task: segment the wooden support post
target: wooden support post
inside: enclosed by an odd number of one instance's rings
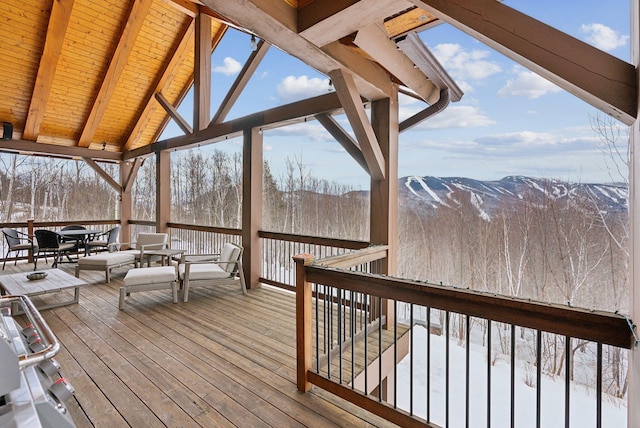
[[[120,205],[119,214],[121,225],[120,238],[120,242],[132,242],[131,235],[131,230],[129,222],[132,216],[132,200],[131,191],[132,185],[127,185],[129,180],[133,180],[131,173],[134,167],[134,162],[129,162],[125,161],[120,163],[120,182],[121,186],[120,197]]]
[[[32,239],[34,244],[37,244],[37,241],[35,240],[34,231],[34,219],[28,219],[27,222],[27,235],[28,235],[30,239]],[[28,253],[28,262],[32,264],[34,260],[34,256],[33,251],[30,250]]]
[[[193,129],[196,131],[206,129],[209,124],[210,116],[211,61],[211,42],[212,38],[211,27],[211,17],[203,13],[199,13],[196,17],[195,46],[194,87],[194,118]]]
[[[629,204],[630,220],[629,267],[629,297],[630,315],[635,324],[640,323],[640,196],[637,192],[640,188],[640,122],[636,119],[630,130],[630,140],[631,150],[629,168]],[[630,404],[640,402],[640,348],[636,347],[629,350],[629,385],[627,401],[629,403],[627,413],[627,428],[636,427],[640,425],[640,406]],[[640,64],[640,0],[631,0],[631,61],[637,68]],[[640,80],[640,76],[636,77]]]
[[[398,237],[397,229],[398,217],[398,133],[399,127],[398,104],[398,86],[394,85],[394,97],[373,101],[371,107],[371,121],[384,158],[385,171],[383,180],[371,180],[370,243],[374,245],[379,244],[388,245],[388,256],[382,260],[378,273],[390,275],[397,275],[397,259]],[[393,328],[395,314],[393,310],[393,302],[385,299],[382,303],[382,311],[386,318],[385,328]]]
[[[246,284],[249,289],[260,286],[259,279],[261,272],[261,250],[259,232],[262,226],[262,209],[263,143],[262,132],[257,128],[246,128],[243,133],[243,190],[242,213],[242,244],[244,248],[243,263]]]
[[[156,232],[160,233],[164,233],[168,232],[168,223],[171,219],[171,200],[170,177],[170,152],[165,150],[157,151],[156,158]]]
[[[312,367],[312,290],[311,283],[306,281],[306,275],[304,266],[312,264],[314,260],[314,256],[307,254],[301,254],[293,257],[296,267],[296,338],[297,348],[296,352],[297,356],[297,386],[299,391],[306,392],[311,388],[311,384],[307,378],[307,373]]]

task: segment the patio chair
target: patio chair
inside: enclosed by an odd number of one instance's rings
[[[163,249],[168,248],[168,233],[139,233],[136,238],[136,243],[121,243],[120,247],[134,246],[132,249],[118,251],[121,253],[129,253],[135,255],[136,267],[142,267],[146,261],[149,266],[152,259],[158,261],[161,257],[155,257],[153,258],[143,253],[146,251]]]
[[[63,235],[60,239],[62,243],[70,243],[68,242],[74,243],[75,246],[73,250],[75,252],[79,252],[80,248],[84,248],[83,246],[84,236],[72,237],[64,237]],[[69,225],[60,229],[61,231],[78,230],[86,230],[86,227],[79,225]]]
[[[183,292],[183,301],[187,302],[190,287],[197,286],[205,286],[228,285],[239,284],[243,293],[246,294],[246,287],[242,265],[243,248],[233,243],[225,243],[221,254],[183,255],[180,263],[178,267],[178,276],[182,286]]]
[[[25,250],[30,251],[35,255],[37,248],[33,241],[28,235],[11,228],[3,228],[2,231],[7,244],[7,250],[3,262],[3,270],[5,269],[6,261],[11,252],[16,252],[14,266],[17,265],[17,261],[21,251]],[[37,259],[34,259],[34,270],[36,270],[37,263]]]
[[[117,250],[117,241],[119,234],[121,226],[117,226],[109,230],[100,234],[95,235],[93,240],[89,241],[87,244],[88,249],[88,253],[102,251],[107,251],[111,252]]]
[[[34,232],[37,242],[38,250],[36,258],[36,263],[41,253],[44,253],[45,258],[45,262],[47,262],[46,254],[48,253],[54,256],[54,260],[52,264],[52,268],[55,268],[60,261],[63,254],[71,261],[72,261],[69,256],[69,252],[74,250],[76,244],[72,242],[65,243],[61,241],[60,236],[55,232],[48,230],[37,230]]]

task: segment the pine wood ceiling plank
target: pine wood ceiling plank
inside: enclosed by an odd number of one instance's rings
[[[28,113],[23,132],[23,139],[32,140],[36,140],[40,131],[52,85],[55,72],[64,41],[66,32],[70,19],[74,3],[74,0],[59,0],[53,2],[44,48],[35,81],[34,88]]]
[[[28,2],[16,0],[2,0],[0,4],[0,14],[2,21],[0,28],[0,37],[3,52],[10,52],[10,55],[5,55],[0,72],[0,120],[11,122],[14,127],[14,135],[22,131],[27,115],[33,89],[33,80],[36,76],[47,28],[49,11],[51,7],[49,0],[35,0]]]
[[[374,24],[360,29],[357,34],[353,42],[357,45],[400,80],[429,104],[433,104],[438,101],[440,93],[440,89],[432,82],[418,69],[414,67],[414,63],[405,54],[398,50],[397,46],[389,39],[385,30]]]
[[[358,142],[361,150],[365,159],[372,179],[377,180],[383,180],[385,177],[385,160],[381,150],[373,128],[370,123],[354,82],[352,76],[345,70],[338,69],[329,73],[343,108]]]
[[[189,20],[187,24],[183,25],[179,38],[179,42],[171,53],[167,56],[166,63],[162,68],[162,72],[158,76],[157,80],[154,85],[155,89],[155,94],[161,92],[165,86],[169,86],[176,77],[179,66],[185,62],[191,53],[191,49],[193,39],[195,32],[195,24],[193,20]],[[122,150],[124,151],[130,150],[137,141],[140,141],[142,132],[147,129],[152,115],[159,107],[152,93],[145,100],[143,110],[136,122]]]
[[[415,8],[402,14],[383,22],[388,35],[392,39],[403,34],[413,31],[430,24],[437,23],[438,18],[425,10],[419,8]]]
[[[638,82],[634,66],[505,5],[495,0],[411,0],[415,5],[429,11],[444,21],[467,33],[588,103],[628,125],[632,124],[637,116],[637,106]]]
[[[348,64],[352,61],[356,61],[357,54],[345,51],[341,52],[343,63],[332,57],[330,51],[322,50],[301,36],[297,32],[297,10],[289,5],[282,1],[256,0],[247,0],[243,2],[236,2],[221,0],[201,0],[206,6],[232,19],[240,25],[255,32],[259,36],[293,56],[304,59],[305,63],[322,73],[328,74],[332,70],[339,68],[349,68],[354,73],[354,77],[359,93],[369,99],[378,99],[390,97],[391,92],[390,83],[386,85],[381,83],[377,73],[373,75],[369,74],[370,70],[377,67],[380,71],[384,72],[381,68],[372,63],[370,67],[360,68],[350,68]]]
[[[298,31],[300,35],[314,44],[321,47],[329,43],[355,32],[360,28],[373,24],[382,22],[386,18],[414,6],[407,0],[317,0],[298,10]]]
[[[99,126],[110,99],[116,87],[119,78],[126,65],[129,54],[134,45],[137,36],[143,24],[147,14],[154,0],[141,0],[134,3],[122,32],[119,42],[105,76],[103,80],[81,134],[78,143],[79,147],[89,147],[95,133]]]

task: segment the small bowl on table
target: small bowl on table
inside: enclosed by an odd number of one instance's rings
[[[47,274],[47,272],[41,271],[36,271],[38,272],[33,272],[26,275],[27,279],[32,280],[38,280],[46,278]]]

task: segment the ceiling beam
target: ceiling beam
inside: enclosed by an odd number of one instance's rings
[[[211,89],[211,78],[212,74],[211,65],[211,48],[212,30],[211,28],[212,20],[210,16],[201,13],[196,16],[195,23],[195,54],[194,77],[194,94],[193,117],[193,128],[197,130],[201,130],[206,128],[210,121]]]
[[[331,72],[329,74],[353,131],[355,135],[367,164],[372,179],[377,180],[383,180],[385,177],[385,160],[374,131],[369,121],[359,96],[351,75],[345,70],[338,69]]]
[[[588,103],[628,125],[632,124],[637,116],[637,104],[638,84],[636,70],[634,66],[505,5],[495,0],[410,0],[417,6],[429,11],[439,18],[472,36]]]
[[[342,128],[338,122],[330,114],[322,113],[314,116],[318,121],[336,140],[363,169],[368,175],[370,174],[368,166],[362,152],[357,144],[344,128]]]
[[[353,72],[354,78],[359,94],[370,100],[386,98],[391,95],[391,82],[384,83],[380,77],[384,75],[388,82],[390,78],[383,69],[370,61],[368,67],[351,68],[356,59],[359,55],[346,49],[339,52],[342,58],[337,59],[332,56],[332,52],[321,49],[301,36],[297,32],[297,9],[282,1],[262,0],[247,0],[242,2],[222,0],[201,0],[206,6],[236,22],[241,26],[248,29],[271,44],[298,58],[303,58],[306,64],[322,73],[327,74],[332,70],[340,68],[348,68]],[[364,64],[360,60],[357,64]]]
[[[251,53],[245,64],[221,103],[219,109],[214,115],[210,124],[217,124],[223,122],[257,68],[269,49],[270,45],[263,40],[260,40],[257,45],[257,49]]]
[[[427,77],[422,71],[414,66],[414,62],[401,51],[398,48],[388,37],[385,30],[381,28],[376,23],[363,28],[357,32],[354,43],[388,70],[425,101],[430,104],[434,104],[439,98],[439,88],[431,81]]]
[[[131,131],[122,151],[130,150],[139,139],[142,134],[147,127],[151,118],[159,106],[155,99],[155,93],[160,93],[165,86],[170,86],[177,75],[178,67],[185,61],[190,52],[188,48],[194,36],[195,26],[193,19],[188,19],[186,24],[183,26],[181,34],[178,38],[179,42],[174,50],[167,55],[167,59],[160,72],[154,86],[155,90],[153,93],[149,93],[143,103],[144,109],[138,118],[132,131]],[[164,129],[166,122],[160,128]]]
[[[29,154],[48,155],[56,157],[71,158],[91,158],[97,160],[116,162],[122,160],[122,153],[104,150],[96,150],[71,146],[66,146],[37,142],[26,140],[0,140],[0,151],[5,151]]]
[[[317,46],[323,46],[355,32],[360,28],[377,23],[381,23],[386,18],[414,6],[407,0],[314,0],[297,11],[297,29],[300,35]]]
[[[44,117],[59,58],[63,45],[74,3],[74,0],[61,0],[53,2],[43,50],[40,61],[38,71],[36,76],[27,117],[24,128],[22,137],[27,140],[37,140]]]
[[[137,176],[138,172],[144,161],[142,157],[133,159],[133,164],[123,184],[122,189],[122,193],[130,193],[134,185],[136,176]]]
[[[335,92],[334,92],[281,106],[211,126],[203,131],[196,131],[189,135],[175,137],[123,153],[123,161],[146,155],[162,150],[171,150],[184,148],[202,143],[209,143],[228,139],[242,134],[244,129],[258,127],[269,129],[302,122],[306,119],[322,113],[332,114],[342,111],[341,103]]]
[[[88,157],[84,157],[83,160],[97,173],[117,192],[119,193],[122,189],[118,182],[117,182],[101,167],[92,159]]]
[[[122,31],[119,41],[99,90],[81,133],[78,143],[79,147],[89,147],[105,113],[111,98],[117,86],[120,77],[127,63],[127,59],[133,48],[138,35],[142,27],[153,0],[140,0],[133,3],[126,23]]]
[[[226,32],[229,27],[227,25],[221,24],[217,32],[212,35],[211,48],[212,52],[218,45],[226,33]],[[173,103],[175,107],[179,106],[185,98],[191,89],[193,85],[193,74],[190,81],[186,82],[182,90]],[[167,115],[161,126],[159,126],[154,136],[150,141],[157,141],[160,137],[165,128],[171,119],[171,117]],[[195,33],[195,26],[194,28],[194,35]]]
[[[193,129],[189,123],[182,117],[174,106],[166,99],[162,93],[159,92],[155,94],[155,97],[158,102],[164,109],[167,113],[177,124],[182,130],[185,134],[189,134],[193,133]]]

